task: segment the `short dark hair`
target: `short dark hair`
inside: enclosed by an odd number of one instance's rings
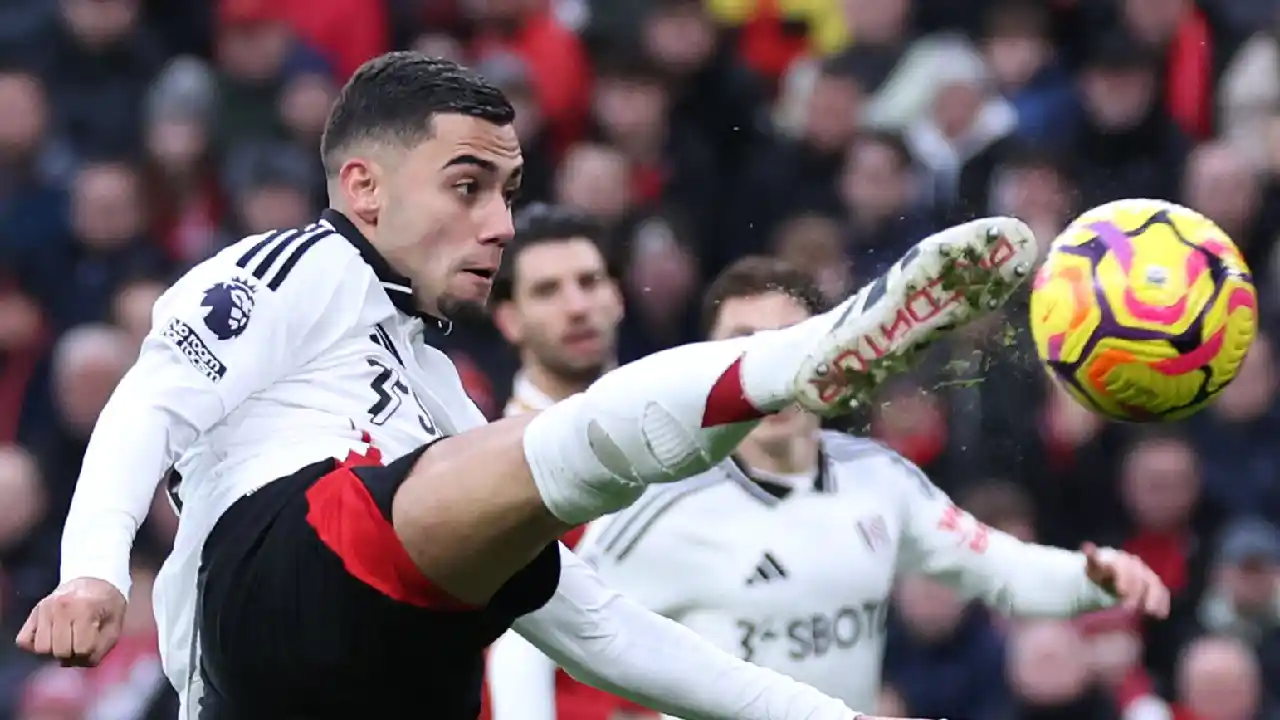
[[[994,39],[1016,37],[1028,37],[1048,39],[1051,25],[1050,12],[1046,4],[1035,0],[1000,0],[988,9],[983,24],[983,38]]]
[[[514,296],[516,262],[525,249],[539,245],[581,238],[586,239],[603,252],[602,243],[604,233],[603,226],[586,216],[570,209],[560,206],[535,203],[522,210],[515,219],[515,235],[504,251],[503,261],[495,278],[491,292],[491,301],[495,303],[512,300]]]
[[[796,300],[811,314],[816,315],[826,310],[826,302],[812,275],[784,260],[773,256],[756,255],[741,258],[724,269],[711,284],[704,295],[701,317],[701,325],[704,336],[709,334],[718,320],[721,304],[731,299],[755,297],[773,292],[782,293]]]
[[[607,79],[644,84],[659,84],[663,82],[663,75],[655,63],[639,49],[624,44],[601,52],[593,63],[592,68],[597,79]]]
[[[503,92],[472,71],[453,61],[430,57],[413,51],[396,51],[371,59],[358,68],[341,90],[328,116],[321,142],[321,155],[328,175],[335,175],[340,167],[338,155],[354,143],[365,140],[389,140],[411,148],[431,134],[431,119],[437,114],[459,114],[481,119],[499,125],[508,125],[514,121],[515,111]]]
[[[886,148],[897,158],[900,168],[910,168],[914,163],[914,158],[909,147],[901,135],[895,132],[886,130],[863,130],[858,133],[850,144],[850,152],[861,145],[877,145]]]

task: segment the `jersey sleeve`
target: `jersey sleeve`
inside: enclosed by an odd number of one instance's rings
[[[509,631],[491,646],[487,661],[491,713],[494,720],[554,720],[557,712],[555,685],[556,664],[517,632]],[[647,566],[642,555],[640,562],[621,566],[604,552],[605,543],[600,542],[601,534],[608,535],[610,526],[615,517],[606,517],[572,530],[560,539],[562,544],[592,565],[600,561],[615,574],[626,592],[634,585],[640,597],[632,595],[634,600],[670,611],[673,602],[653,591],[658,580],[655,570]]]
[[[690,488],[678,484],[652,487],[635,503],[625,510],[590,523],[575,550],[576,554],[596,571],[610,586],[651,611],[675,619],[695,601],[697,593],[696,581],[699,576],[696,559],[687,542],[686,523],[698,521],[687,517],[681,502]]]
[[[894,453],[886,452],[882,460],[884,472],[897,479],[897,487],[901,488],[904,535],[901,570],[908,572],[919,572],[945,583],[967,599],[980,599],[992,607],[1013,616],[1065,617],[1110,606],[1115,600],[1086,577],[1084,555],[1062,549],[1026,543],[983,524],[955,503],[918,468]]]
[[[153,312],[153,328],[141,347],[139,358],[116,388],[100,415],[88,444],[62,538],[61,580],[88,577],[106,580],[128,597],[130,551],[136,531],[148,512],[155,488],[167,470],[201,434],[225,417],[245,399],[312,358],[356,323],[363,298],[358,274],[343,266],[327,266],[323,242],[289,268],[288,282],[265,278],[243,271],[221,255],[194,268],[159,299]]]
[[[856,714],[842,703],[790,678],[730,656],[678,623],[646,610],[609,586],[581,560],[561,545],[561,577],[555,596],[542,608],[517,620],[513,628],[581,681],[673,716],[706,720],[853,720]]]

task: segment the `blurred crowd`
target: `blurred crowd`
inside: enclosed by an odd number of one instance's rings
[[[1154,567],[1176,595],[1172,619],[1145,627],[1118,610],[1066,623],[1010,624],[918,577],[904,580],[891,629],[882,714],[980,720],[1261,720],[1277,717],[1280,671],[1280,422],[1271,321],[1280,291],[1280,83],[1280,25],[1274,0],[436,0],[5,0],[0,12],[0,717],[45,720],[173,718],[175,710],[159,670],[148,583],[171,541],[177,519],[160,496],[136,546],[136,584],[125,640],[102,667],[87,671],[45,666],[8,643],[34,603],[57,582],[58,537],[88,435],[112,388],[135,357],[155,300],[175,275],[243,235],[307,222],[326,201],[316,142],[335,91],[360,62],[387,49],[408,47],[469,62],[510,95],[528,163],[523,201],[556,202],[592,216],[609,229],[608,251],[628,303],[619,349],[623,361],[694,338],[700,290],[721,267],[747,253],[777,253],[811,271],[832,299],[845,295],[927,234],[951,222],[989,213],[1019,215],[1046,241],[1085,207],[1124,196],[1175,199],[1208,214],[1242,246],[1261,292],[1264,329],[1239,378],[1211,409],[1182,426],[1123,427],[1106,424],[1048,387],[1028,348],[1022,306],[965,331],[854,423],[916,462],[983,521],[1029,539],[1070,547],[1086,540],[1127,548]],[[490,326],[460,327],[447,341],[479,406],[496,415],[509,393],[517,358]]]

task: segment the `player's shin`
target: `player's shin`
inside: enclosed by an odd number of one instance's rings
[[[525,454],[538,489],[549,510],[562,521],[575,525],[629,505],[648,483],[671,481],[701,473],[726,458],[763,417],[794,402],[793,378],[821,325],[805,323],[785,329],[731,340],[693,344],[666,350],[611,371],[582,393],[553,406],[534,419],[526,429],[524,439]]]

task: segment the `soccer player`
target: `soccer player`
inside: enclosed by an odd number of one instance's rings
[[[1150,569],[1128,553],[1090,547],[1079,553],[1024,543],[976,522],[904,458],[874,442],[820,429],[816,416],[792,407],[761,422],[726,461],[693,479],[653,488],[627,510],[591,523],[577,552],[616,590],[654,611],[677,620],[735,656],[783,672],[857,708],[872,710],[879,692],[886,616],[895,576],[904,572],[922,572],[943,580],[961,592],[1013,615],[1067,616],[1110,605],[1116,596],[1137,610],[1163,617],[1168,611],[1168,592]],[[779,260],[754,256],[728,267],[707,291],[703,316],[708,337],[721,341],[796,326],[818,313],[821,295],[808,276]],[[495,720],[555,720],[556,710],[551,684],[552,662],[521,638],[506,635],[489,652]]]
[[[1036,244],[1025,224],[1007,217],[975,221],[925,239],[884,275],[827,314],[780,331],[671,349],[617,369],[550,409],[488,424],[464,392],[455,367],[429,340],[455,317],[482,311],[513,226],[510,204],[519,187],[523,166],[510,104],[496,88],[455,64],[412,53],[391,53],[369,61],[345,85],[328,118],[320,152],[328,175],[330,208],[312,225],[245,238],[188,272],[156,303],[154,330],[102,413],[89,444],[63,536],[60,586],[37,605],[16,638],[20,647],[73,664],[97,664],[118,639],[128,590],[130,547],[159,479],[174,465],[172,493],[181,515],[175,546],[156,582],[155,603],[164,666],[190,717],[226,718],[476,717],[485,647],[512,625],[564,667],[663,711],[700,718],[849,720],[851,709],[807,686],[722,653],[686,630],[621,597],[555,540],[570,528],[629,505],[651,484],[678,480],[713,468],[766,416],[798,402],[815,411],[838,413],[859,401],[936,336],[1004,302],[1031,269]]]
[[[517,219],[515,238],[504,254],[504,263],[495,281],[491,301],[494,322],[506,340],[519,350],[521,366],[513,381],[511,396],[503,412],[508,416],[544,410],[556,402],[583,391],[616,362],[616,336],[623,312],[622,294],[607,265],[600,247],[602,229],[590,220],[564,208],[539,204],[525,208]]]
[[[617,329],[623,313],[622,293],[610,272],[600,246],[602,227],[567,208],[538,204],[525,208],[516,218],[516,235],[506,251],[490,297],[493,320],[505,338],[520,352],[520,364],[504,414],[508,416],[540,411],[586,388],[616,362]],[[629,707],[624,700],[577,682],[562,671],[555,671],[556,703],[562,717],[586,719],[610,717],[613,711]],[[561,537],[561,542],[573,550],[586,526],[580,526]],[[505,701],[490,694],[491,703]]]

